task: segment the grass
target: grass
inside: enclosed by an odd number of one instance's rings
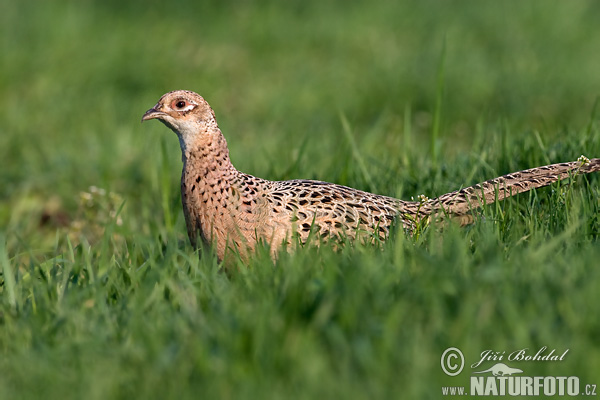
[[[282,257],[274,266],[265,250],[230,275],[223,274],[213,254],[194,254],[187,242],[179,197],[180,156],[176,138],[160,124],[138,124],[142,114],[167,90],[185,88],[201,92],[212,105],[230,146],[233,161],[240,170],[271,179],[314,178],[401,197],[434,196],[506,173],[544,164],[600,156],[600,128],[596,112],[600,35],[596,29],[600,8],[594,1],[566,1],[378,2],[260,2],[177,2],[7,2],[0,7],[0,121],[0,272],[0,399],[145,398],[439,398],[440,385],[466,385],[468,371],[453,379],[442,372],[439,358],[447,347],[458,346],[472,363],[483,350],[571,349],[563,362],[508,364],[538,375],[579,376],[582,384],[596,383],[600,372],[599,236],[599,177],[579,176],[574,184],[557,184],[486,208],[481,219],[471,227],[428,228],[416,238],[397,233],[382,246],[353,246],[340,250],[307,248]]]

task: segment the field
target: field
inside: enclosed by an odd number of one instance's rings
[[[503,174],[546,164],[600,156],[600,4],[590,0],[342,2],[281,2],[23,1],[0,4],[0,399],[120,399],[441,398],[441,386],[468,386],[471,366],[485,349],[509,353],[517,349],[569,351],[561,362],[503,361],[531,376],[578,376],[582,386],[600,383],[600,176],[583,176],[486,207],[473,226],[432,226],[412,237],[399,230],[385,244],[348,246],[340,250],[308,247],[271,262],[266,248],[248,262],[225,274],[213,254],[195,254],[188,242],[180,202],[181,155],[175,135],[157,122],[140,124],[141,115],[167,91],[186,88],[201,93],[214,108],[237,169],[272,180],[300,178],[324,180],[405,199],[424,194],[431,198]],[[449,347],[461,348],[468,365],[459,377],[446,376],[440,365],[441,354]]]

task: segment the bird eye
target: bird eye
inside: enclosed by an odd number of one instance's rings
[[[196,106],[195,104],[189,101],[182,99],[175,99],[177,100],[173,100],[171,104],[171,108],[177,111],[182,112],[186,112],[191,110],[195,108]]]

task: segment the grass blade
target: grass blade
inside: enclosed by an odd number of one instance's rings
[[[15,280],[6,249],[6,242],[4,236],[0,236],[0,262],[2,266],[4,281],[4,290],[6,293],[6,297],[10,306],[14,310],[12,311],[16,310],[17,304],[15,292],[15,287],[16,285]]]

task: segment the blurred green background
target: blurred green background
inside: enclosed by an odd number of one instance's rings
[[[577,373],[598,377],[599,306],[591,306],[600,288],[597,267],[598,192],[595,177],[556,211],[564,194],[557,188],[540,192],[542,211],[536,194],[508,204],[514,219],[493,228],[486,224],[466,231],[448,229],[446,242],[432,232],[422,242],[398,239],[384,253],[372,249],[312,252],[283,258],[274,270],[265,257],[236,277],[221,275],[211,257],[198,260],[187,244],[179,197],[180,154],[176,137],[159,123],[140,124],[141,115],[167,91],[186,88],[200,93],[211,104],[230,147],[232,160],[240,170],[268,179],[306,178],[330,181],[407,199],[422,193],[431,197],[511,171],[600,154],[599,133],[594,107],[600,93],[600,3],[589,1],[276,1],[26,1],[0,2],[0,225],[3,309],[0,313],[0,398],[67,398],[190,397],[209,389],[220,398],[252,397],[277,398],[285,395],[387,396],[401,388],[413,396],[438,398],[440,377],[439,354],[451,344],[471,345],[471,356],[485,348],[572,347],[570,369],[543,367],[546,374]]]

